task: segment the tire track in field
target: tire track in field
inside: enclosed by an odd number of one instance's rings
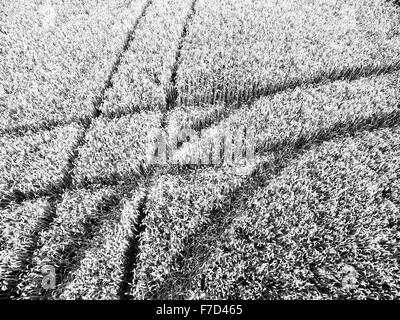
[[[136,234],[129,240],[129,244],[127,250],[126,248],[123,270],[123,276],[120,284],[119,285],[118,295],[120,300],[128,300],[129,298],[128,291],[129,293],[129,286],[132,282],[136,265],[137,257],[140,252],[140,242],[139,244],[141,233],[144,231],[145,227],[142,222],[146,214],[145,212],[146,208],[147,201],[149,189],[147,186],[145,196],[141,201],[138,208],[139,214],[138,220],[136,225],[134,229],[137,230]]]
[[[208,128],[221,122],[236,110],[248,107],[259,98],[275,94],[287,90],[295,89],[296,87],[308,85],[321,85],[341,80],[353,81],[362,78],[394,73],[400,70],[400,60],[391,64],[384,66],[372,66],[349,68],[344,68],[340,70],[333,70],[321,73],[318,77],[302,80],[298,80],[286,83],[278,84],[270,88],[259,89],[254,89],[254,95],[251,95],[247,101],[243,101],[225,102],[225,106],[220,110],[216,110],[212,116],[208,119],[194,119],[192,129],[199,131]],[[53,184],[42,190],[33,192],[24,193],[16,191],[5,198],[0,199],[0,208],[5,208],[12,200],[17,203],[21,203],[26,200],[33,200],[42,197],[54,197],[54,195],[61,194],[65,190],[71,188],[72,185],[74,162],[78,157],[78,148],[84,144],[86,133],[89,129],[93,120],[101,115],[99,107],[104,99],[104,95],[107,89],[112,87],[112,77],[118,70],[118,66],[124,53],[128,48],[133,36],[134,30],[128,36],[124,48],[126,50],[121,52],[106,82],[101,94],[95,101],[93,113],[94,118],[86,119],[83,123],[85,128],[84,133],[78,140],[77,145],[73,148],[73,152],[69,158],[67,167],[64,171],[61,185]],[[167,96],[168,110],[163,114],[162,125],[163,130],[168,124],[168,113],[172,111],[175,107],[180,106],[175,95],[173,100]],[[184,44],[184,39],[182,39],[176,55],[177,59],[174,65],[174,71],[170,83],[173,84],[175,80],[177,69],[179,66],[180,50]],[[110,183],[104,183],[105,186],[115,186],[117,182],[110,181]],[[185,36],[188,31],[184,31],[181,35]],[[190,16],[193,17],[194,11],[193,12]],[[144,11],[140,17],[146,13]],[[254,88],[258,88],[255,83]],[[172,84],[169,88],[173,88]],[[192,6],[193,11],[195,6]]]
[[[176,83],[178,70],[181,64],[181,52],[187,36],[189,27],[190,26],[194,16],[196,13],[196,6],[197,0],[193,0],[191,6],[190,12],[186,19],[182,32],[179,43],[178,48],[176,52],[174,66],[173,64],[169,85],[167,89],[166,106],[166,111],[173,109],[177,105],[178,101],[178,92]]]
[[[224,106],[220,109],[216,109],[208,119],[195,119],[192,129],[199,131],[207,128],[214,124],[217,124],[236,110],[250,105],[256,101],[257,99],[302,86],[313,85],[321,85],[340,80],[354,81],[353,80],[392,73],[400,70],[400,60],[386,65],[374,65],[347,67],[340,69],[335,69],[328,71],[321,71],[320,74],[312,78],[304,79],[296,79],[291,81],[279,83],[266,87],[261,87],[258,81],[252,82],[251,87],[246,94],[229,93],[229,91],[225,89],[225,96],[218,100],[213,99],[214,94],[218,89],[223,90],[224,85],[215,87],[208,96],[197,99],[192,103],[188,104],[180,100],[175,86],[177,69],[179,68],[180,52],[184,42],[182,41],[177,54],[170,83],[172,84],[167,89],[167,100],[166,98],[167,110],[166,116],[176,107],[180,107],[186,110],[186,106],[200,106],[202,101],[210,99],[213,106],[217,102],[223,102]],[[48,131],[60,126],[76,123],[85,126],[92,121],[92,118],[83,117],[61,123],[60,122],[48,123],[42,127],[28,128],[22,127],[10,132],[0,131],[0,134],[12,133],[22,136],[26,134],[36,133],[44,131]],[[100,106],[106,90],[112,87],[112,75],[106,81],[106,89],[102,90],[100,95],[93,101],[94,106],[93,115],[97,115],[100,111],[98,107]],[[119,55],[118,63],[113,66],[114,74],[118,69],[118,65],[123,55]],[[125,115],[125,113],[117,114],[112,117],[116,119]],[[126,51],[130,41],[126,41],[124,47]],[[167,119],[165,118],[163,124],[164,128],[167,124]],[[130,35],[132,38],[134,32]]]
[[[132,28],[127,35],[123,46],[101,90],[99,95],[93,103],[93,109],[92,118],[84,119],[82,123],[84,128],[83,132],[72,149],[70,156],[67,161],[67,165],[63,170],[62,176],[62,181],[60,185],[50,185],[46,190],[42,190],[38,192],[32,192],[27,194],[19,193],[15,194],[14,196],[4,200],[0,199],[0,207],[6,207],[10,201],[14,201],[19,204],[27,200],[32,200],[41,197],[50,197],[51,202],[49,214],[44,218],[33,238],[32,243],[29,250],[29,254],[24,259],[24,264],[29,265],[32,259],[33,252],[37,247],[37,233],[48,230],[56,215],[56,204],[62,200],[63,195],[66,190],[73,189],[74,171],[76,161],[79,156],[79,148],[84,145],[86,135],[92,124],[95,119],[101,116],[101,111],[99,107],[103,104],[106,91],[112,87],[112,79],[117,72],[122,59],[130,44],[133,39],[137,27],[141,19],[145,16],[148,9],[154,0],[148,0],[144,6],[141,13],[137,18]],[[17,282],[11,291],[16,291]],[[68,266],[68,270],[72,270],[74,266]],[[118,201],[112,205],[116,206],[120,203]],[[15,295],[18,296],[18,291]]]
[[[124,55],[128,49],[131,42],[134,38],[135,31],[140,21],[145,15],[153,0],[148,0],[144,6],[141,13],[136,20],[132,28],[128,33],[124,42],[124,44],[116,59],[108,76],[98,96],[93,102],[93,106],[92,117],[80,119],[79,123],[83,125],[83,132],[72,149],[70,156],[67,161],[67,166],[63,169],[62,176],[62,180],[61,184],[51,184],[45,189],[35,192],[31,192],[27,193],[17,192],[5,199],[0,199],[0,208],[6,206],[10,201],[14,201],[17,203],[21,203],[26,200],[33,200],[42,197],[58,197],[63,194],[65,190],[71,189],[73,186],[73,172],[77,158],[79,157],[79,148],[85,144],[86,135],[92,124],[95,119],[101,116],[102,113],[99,107],[104,103],[105,94],[113,85],[112,80],[114,76],[118,71],[119,66]],[[27,132],[32,133],[32,130]]]
[[[58,298],[64,287],[68,283],[70,274],[74,272],[79,266],[81,260],[85,253],[91,246],[91,241],[95,236],[97,227],[105,220],[100,218],[96,221],[89,219],[83,223],[85,239],[85,243],[77,248],[75,241],[65,247],[58,253],[64,257],[64,263],[57,267],[56,274],[56,287],[54,290],[50,290],[43,293],[37,292],[37,296],[31,296],[28,298],[47,299],[54,297]],[[123,197],[122,195],[125,189],[132,190],[137,186],[125,185],[120,185],[118,196],[114,195],[110,197],[105,198],[97,205],[96,210],[97,212],[101,212],[103,217],[107,217],[110,212],[115,209],[122,210],[121,203]]]
[[[146,14],[148,9],[152,5],[153,0],[148,0],[144,6],[141,13],[137,18],[132,28],[128,33],[124,43],[123,47],[114,63],[111,71],[103,87],[99,96],[94,103],[94,109],[93,114],[95,118],[99,117],[102,113],[99,106],[103,104],[105,96],[106,91],[110,89],[113,85],[112,79],[116,73],[117,73],[122,60],[125,54],[129,48],[131,43],[134,39],[136,30],[138,25],[141,20]]]
[[[18,278],[23,274],[23,270],[27,270],[32,264],[32,259],[34,251],[39,248],[38,243],[40,233],[46,230],[56,216],[56,201],[54,198],[50,198],[47,200],[48,204],[44,212],[44,215],[41,217],[36,225],[32,235],[29,238],[28,245],[22,249],[22,253],[18,253],[18,259],[21,263],[20,270],[14,270],[10,272],[6,272],[6,274],[1,276],[10,279],[10,285],[5,291],[1,293],[0,298],[7,298],[18,297],[19,295],[17,285],[18,287]]]
[[[221,89],[226,93],[220,100],[216,100],[211,92],[207,97],[202,97],[195,100],[192,106],[201,106],[202,101],[209,100],[213,106],[217,102],[223,101],[224,105],[221,109],[217,109],[206,119],[192,119],[194,124],[191,128],[196,131],[202,130],[219,123],[226,118],[236,110],[243,108],[248,107],[258,99],[279,93],[288,90],[292,90],[298,87],[313,85],[322,85],[342,80],[349,81],[392,73],[400,71],[400,60],[385,65],[377,64],[373,65],[346,67],[339,69],[326,70],[322,71],[316,76],[305,79],[296,79],[275,84],[265,87],[261,87],[260,82],[256,81],[251,85],[251,89],[245,94],[235,92],[230,94],[228,89]],[[177,105],[185,110],[186,102],[178,100]],[[213,92],[217,91],[220,87],[213,88]]]
[[[137,232],[129,241],[130,244],[125,253],[124,275],[119,288],[119,295],[120,299],[127,299],[131,298],[129,293],[135,270],[137,263],[137,258],[140,253],[140,239],[142,234],[145,230],[145,226],[142,222],[146,215],[146,210],[148,193],[153,183],[151,181],[146,188],[146,194],[139,208],[139,219],[136,228]],[[192,0],[191,7],[184,23],[177,50],[175,56],[175,61],[173,65],[170,79],[166,94],[166,106],[161,123],[161,128],[165,129],[167,122],[167,112],[177,106],[178,94],[176,86],[176,82],[177,72],[180,66],[181,60],[181,52],[193,18],[196,13],[196,6],[197,0]],[[156,179],[158,174],[160,174],[160,170],[156,168],[155,171],[151,172],[148,177],[149,181]]]
[[[129,247],[125,255],[126,259],[124,269],[124,275],[123,280],[120,285],[119,295],[121,299],[127,299],[128,297],[127,292],[129,288],[129,284],[132,280],[133,275],[136,264],[136,260],[137,256],[140,252],[139,243],[141,233],[145,230],[141,222],[145,216],[146,200],[146,197],[142,202],[140,208],[139,221],[136,230],[138,230],[134,237],[131,238]],[[372,124],[372,128],[388,125],[390,126],[393,120],[400,118],[397,112],[378,119],[376,118],[371,118],[367,119],[360,125],[354,128],[355,132],[359,129],[364,130],[364,126],[368,127]],[[224,220],[224,217],[221,218],[221,212],[225,213],[230,211],[226,208],[218,211],[213,211],[211,216],[214,217],[210,226],[210,230],[214,230],[213,224],[218,227],[220,219]],[[346,134],[347,131],[340,132],[340,127],[344,128],[346,127],[346,123],[338,124],[335,127],[329,135],[329,133],[324,137],[322,137],[323,141],[329,140],[333,136],[337,135],[339,130],[340,134]],[[279,148],[288,144],[289,142],[284,141],[269,148],[268,152],[277,152]],[[300,148],[308,142],[300,139],[295,143],[295,148]],[[76,267],[73,266],[66,266],[64,271],[68,273]],[[232,200],[236,195],[240,195],[242,191],[229,196]],[[184,257],[188,251],[190,255],[191,250],[185,249]],[[207,226],[201,231],[207,234]],[[184,260],[176,260],[183,266]],[[149,174],[149,178],[153,177],[154,172]],[[160,293],[155,293],[155,295],[162,295],[162,289]],[[188,243],[192,243],[192,238],[189,238]],[[196,239],[198,235],[194,235],[193,238]],[[73,162],[71,162],[71,168],[73,168]],[[196,241],[203,241],[201,238]],[[149,188],[146,188],[147,193]]]
[[[62,126],[66,126],[75,123],[82,125],[88,121],[90,117],[79,117],[64,121],[53,121],[47,120],[44,122],[36,122],[34,126],[26,125],[16,125],[11,128],[4,128],[0,129],[0,135],[10,134],[18,136],[23,136],[27,134],[33,134],[41,132],[50,131],[56,128]]]
[[[356,133],[372,131],[377,129],[390,128],[400,124],[400,104],[397,110],[385,115],[378,117],[369,117],[359,123],[347,127],[345,122],[337,124],[329,130],[316,135],[315,139],[308,141],[301,137],[290,145],[287,144],[283,150],[280,144],[274,145],[263,151],[255,150],[261,158],[264,155],[273,153],[274,157],[272,161],[263,162],[258,166],[253,169],[252,174],[245,178],[244,182],[240,187],[229,194],[225,195],[228,199],[221,208],[214,208],[209,215],[211,220],[197,232],[188,238],[185,242],[185,248],[175,258],[176,269],[181,271],[170,274],[160,288],[155,292],[150,293],[150,298],[159,299],[171,299],[171,291],[172,292],[189,292],[191,285],[191,281],[201,268],[201,261],[206,261],[210,254],[214,241],[230,224],[234,217],[230,214],[233,208],[238,207],[246,201],[246,197],[251,194],[251,190],[266,186],[271,178],[280,174],[290,163],[298,158],[312,148],[330,140],[347,136],[353,137]],[[182,299],[188,297],[177,295],[172,297],[174,299]]]

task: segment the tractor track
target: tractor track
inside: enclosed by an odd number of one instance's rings
[[[0,208],[6,208],[10,202],[22,203],[27,200],[31,200],[43,197],[50,197],[50,208],[48,213],[38,227],[32,239],[27,255],[23,257],[23,265],[28,266],[31,264],[33,253],[38,246],[37,242],[38,238],[37,236],[39,232],[48,230],[52,222],[56,216],[56,204],[61,200],[63,195],[66,191],[74,188],[73,182],[74,180],[74,170],[76,162],[79,156],[79,148],[84,145],[86,136],[94,120],[100,117],[102,113],[100,107],[104,102],[106,92],[111,88],[113,84],[112,80],[114,76],[118,71],[119,66],[134,37],[136,29],[141,19],[145,16],[148,9],[154,1],[148,0],[144,6],[141,13],[137,18],[132,28],[127,35],[123,46],[117,57],[109,74],[101,90],[99,96],[93,101],[93,108],[92,117],[85,119],[82,122],[84,129],[82,135],[78,138],[77,142],[73,148],[62,176],[61,183],[57,185],[51,185],[45,190],[25,194],[17,191],[10,195],[6,198],[0,199]],[[20,294],[17,290],[17,282],[16,280],[6,294],[14,294],[17,298]],[[72,270],[74,266],[70,266],[65,270],[68,275],[68,271]],[[118,206],[120,201],[116,201],[109,209],[114,206]],[[18,276],[22,275],[19,271]],[[13,275],[14,278],[18,275]]]

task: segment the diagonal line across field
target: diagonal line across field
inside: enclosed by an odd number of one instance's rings
[[[398,206],[400,98],[400,10],[394,0],[319,0],[96,0],[63,2],[48,0],[44,2],[15,0],[0,11],[0,95],[0,295],[20,299],[288,298],[286,297],[338,298],[399,298]],[[349,291],[337,268],[346,262],[358,273],[358,287]],[[45,266],[54,268],[56,285],[50,289],[41,283]],[[153,161],[165,151],[166,165]],[[160,132],[169,139],[159,143]],[[182,131],[194,134],[183,138]]]
[[[106,91],[110,89],[113,84],[112,82],[113,78],[118,71],[118,69],[121,64],[123,58],[135,36],[135,32],[141,19],[145,16],[147,11],[153,0],[147,0],[147,1],[142,10],[141,14],[137,17],[135,22],[131,29],[128,33],[124,42],[122,49],[119,53],[108,76],[104,86],[102,88],[99,96],[96,100],[94,104],[94,117],[99,117],[101,114],[101,106],[104,102],[105,96]]]
[[[3,208],[9,201],[14,201],[21,202],[28,199],[32,199],[45,196],[52,196],[55,194],[62,194],[64,190],[71,188],[74,178],[74,168],[76,160],[79,156],[79,148],[85,143],[85,139],[87,132],[90,128],[93,120],[101,116],[101,112],[98,107],[104,103],[104,93],[110,88],[112,84],[111,80],[118,70],[118,67],[124,54],[129,46],[130,41],[132,41],[132,36],[140,20],[145,14],[147,9],[150,5],[152,1],[148,1],[145,6],[144,6],[140,15],[137,19],[132,30],[128,33],[124,44],[122,50],[118,55],[116,60],[100,92],[100,96],[96,98],[93,107],[93,112],[92,117],[85,118],[83,125],[83,130],[77,138],[77,142],[70,152],[70,155],[67,161],[67,165],[63,170],[61,181],[61,183],[55,186],[50,184],[49,186],[44,189],[33,192],[24,193],[16,191],[5,199],[1,198],[0,203]],[[27,131],[32,135],[32,130]]]
[[[222,105],[219,107],[210,106],[206,119],[197,105],[191,114],[191,112],[182,111],[179,107],[164,113],[163,119],[160,125],[164,125],[169,132],[178,130],[182,128],[189,127],[199,131],[213,125],[215,126],[237,110],[244,109],[250,109],[252,104],[256,103],[257,98],[260,98],[265,95],[260,94],[252,98],[250,102],[244,102]],[[334,71],[330,73],[331,77],[319,77],[318,80],[314,79],[309,81],[304,80],[291,86],[277,86],[264,96],[272,96],[280,92],[309,85],[325,85],[330,81],[337,81],[341,80],[354,81],[366,77],[374,77],[378,75],[389,75],[396,72],[400,69],[400,62],[396,62],[390,65],[381,67],[372,67],[364,69],[353,69],[355,70],[344,69],[341,71]],[[74,148],[68,161],[68,165],[64,170],[62,181],[64,181],[60,186],[50,185],[44,189],[37,190],[33,192],[19,192],[16,190],[13,194],[9,194],[6,198],[2,198],[0,202],[3,208],[9,201],[15,200],[20,203],[24,200],[30,200],[46,196],[50,196],[62,192],[61,190],[70,187],[73,179],[74,165],[78,156],[78,151],[79,146],[83,146],[85,142],[85,134],[81,134],[80,138],[78,138],[78,142]],[[118,181],[127,181],[132,180],[132,174],[127,174],[126,178],[121,176],[114,180],[111,176],[106,176],[102,178],[101,183],[111,186],[118,184]],[[88,130],[91,122],[87,122],[86,131]],[[332,75],[336,75],[337,79],[332,79]],[[352,74],[352,77],[346,77],[346,75]],[[180,121],[173,121],[178,118]],[[86,184],[84,185],[88,186],[92,183]]]
[[[355,67],[344,67],[340,69],[327,70],[321,71],[317,77],[296,79],[292,81],[280,83],[275,83],[267,87],[261,87],[260,82],[255,82],[250,86],[252,89],[248,93],[244,94],[237,92],[230,94],[228,90],[221,89],[225,92],[225,97],[220,101],[213,99],[212,93],[198,99],[194,99],[191,104],[179,103],[176,109],[168,113],[167,117],[170,131],[185,128],[190,128],[196,131],[200,131],[214,125],[216,125],[231,114],[236,110],[250,108],[259,98],[266,97],[285,91],[289,91],[298,87],[304,87],[310,85],[324,85],[328,83],[342,80],[349,81],[354,81],[359,79],[394,73],[400,70],[400,61],[395,61],[388,64],[380,64]],[[209,100],[210,103],[204,102]]]
[[[334,139],[322,139],[313,143],[304,143],[289,152],[283,150],[272,159],[262,163],[253,176],[238,189],[229,195],[232,201],[213,211],[209,222],[197,233],[187,240],[185,248],[176,259],[176,267],[173,272],[156,292],[150,293],[149,297],[157,299],[187,299],[191,294],[190,290],[197,287],[202,291],[206,290],[204,282],[206,276],[205,269],[214,263],[215,257],[221,254],[221,246],[216,250],[222,239],[228,245],[232,235],[224,235],[227,231],[232,232],[232,222],[241,218],[246,219],[247,214],[242,208],[253,210],[253,206],[249,207],[249,202],[252,198],[255,208],[258,200],[255,196],[260,191],[267,189],[272,193],[276,192],[282,196],[290,197],[281,190],[274,190],[272,182],[284,172],[296,169],[297,173],[302,175],[312,174],[313,168],[304,168],[304,158],[314,162],[316,154],[321,150],[326,153],[344,152],[340,156],[347,157],[352,156],[361,150],[355,150],[351,142],[356,141],[364,148],[369,142],[372,149],[373,143],[364,139],[365,135],[375,139],[380,136],[381,142],[394,133],[393,143],[398,136],[398,120],[395,126],[369,128],[363,131],[351,132],[345,136],[338,136]],[[391,150],[384,149],[383,154],[398,162],[398,149],[394,148]],[[365,174],[370,170],[378,178],[377,169],[368,164]],[[298,171],[296,166],[301,159],[303,163],[303,171]],[[258,243],[253,239],[246,239],[251,243],[257,248]],[[388,200],[387,204],[395,207],[396,201]],[[266,201],[274,207],[274,201],[268,197]],[[373,153],[366,152],[365,156],[374,157]],[[352,149],[352,153],[345,153],[346,148]],[[275,291],[270,287],[266,287],[265,291]],[[387,168],[384,170],[395,171],[397,168]],[[296,206],[292,211],[301,210]],[[326,193],[326,199],[330,199],[330,195]],[[269,241],[267,239],[264,245],[268,245]],[[259,211],[255,211],[255,215],[259,215]],[[354,197],[354,193],[347,196]],[[294,217],[292,223],[297,220]],[[279,237],[275,233],[273,237]],[[384,211],[385,215],[390,212]],[[261,239],[264,234],[260,233]],[[382,159],[373,158],[378,161]],[[260,215],[260,220],[264,219]],[[383,213],[379,211],[379,215]],[[245,239],[241,237],[237,239]]]
[[[360,131],[389,127],[399,124],[400,98],[398,88],[399,72],[370,78],[365,78],[350,82],[340,81],[322,86],[300,88],[261,99],[250,110],[239,110],[216,127],[208,131],[210,136],[233,129],[237,126],[254,127],[257,139],[256,149],[259,156],[263,154],[274,156],[274,154],[286,151],[289,156],[292,151],[305,145],[329,140],[337,136],[343,136]],[[258,164],[251,164],[242,168],[240,165],[229,168],[228,166],[198,169],[194,168],[187,172],[174,169],[167,173],[154,189],[149,198],[151,211],[146,221],[149,231],[143,243],[142,276],[139,283],[153,283],[154,292],[160,283],[155,279],[164,277],[171,268],[180,268],[172,263],[185,249],[184,241],[192,234],[198,232],[201,236],[202,225],[213,226],[209,221],[214,215],[214,209],[225,203],[229,204],[235,197],[235,191],[247,179],[251,181]],[[159,266],[149,266],[146,261],[160,259]],[[186,153],[191,154],[197,149],[188,147]],[[169,239],[164,235],[162,230],[169,230]],[[147,273],[155,273],[156,277],[146,277]],[[170,247],[168,252],[158,248]],[[266,168],[272,163],[266,161]],[[147,293],[151,295],[152,289],[148,289]],[[248,184],[249,189],[255,185]]]
[[[173,271],[166,278],[161,285],[153,291],[149,291],[144,297],[154,299],[187,299],[190,289],[197,277],[201,276],[200,271],[203,263],[207,263],[216,244],[222,233],[227,230],[234,219],[238,208],[242,208],[254,192],[268,186],[271,180],[311,150],[316,150],[322,145],[335,141],[348,140],[362,136],[369,133],[374,134],[392,128],[397,129],[400,124],[400,110],[380,119],[372,118],[365,121],[368,125],[351,127],[342,132],[338,131],[334,128],[313,140],[300,140],[294,145],[276,149],[274,146],[258,155],[254,166],[247,175],[238,179],[243,179],[236,188],[229,189],[229,185],[225,186],[228,191],[225,195],[224,202],[211,208],[207,214],[210,218],[202,223],[197,231],[184,240],[183,249],[173,257]]]
[[[105,289],[109,290],[108,294],[116,298],[119,297],[126,297],[128,288],[127,286],[130,279],[135,261],[135,256],[138,251],[138,242],[140,231],[143,227],[140,222],[144,218],[146,201],[146,197],[145,195],[137,206],[137,220],[132,227],[135,231],[133,235],[129,236],[129,238],[121,238],[120,246],[113,260],[118,260],[125,257],[125,266],[122,264],[123,269],[119,268],[113,272],[120,282],[120,288],[116,288],[115,284]],[[113,133],[118,133],[119,129],[118,130],[119,122],[125,119],[139,119],[136,117],[141,116],[146,117],[147,113],[145,112],[140,112],[131,116],[122,111],[124,114],[113,120],[101,116],[93,122],[93,125],[89,132],[89,137],[84,145],[80,148],[81,152],[79,152],[78,160],[75,167],[77,173],[79,173],[76,177],[76,182],[79,186],[81,178],[80,172],[84,172],[82,165],[85,164],[85,154],[92,155],[94,154],[101,155],[101,149],[93,154],[90,150],[91,146],[95,146],[99,143],[95,141],[102,143],[103,135],[96,133],[96,128],[100,128],[99,132],[105,127],[103,126],[113,128]],[[75,284],[80,281],[86,279],[92,272],[96,272],[96,269],[93,269],[93,258],[92,258],[90,268],[88,269],[89,260],[84,259],[82,264],[79,264],[75,267],[65,269],[67,274],[63,278],[61,287],[65,287],[62,294],[65,297],[87,295],[84,293],[80,292],[78,287]],[[130,77],[125,73],[128,67],[129,69],[131,64],[136,62],[129,60],[128,61],[126,56],[121,60],[124,60],[123,64],[124,64],[123,68],[119,68],[118,71],[117,76],[113,78],[113,88],[116,90],[107,96],[107,102],[109,107],[112,106],[112,100],[118,96],[119,88],[124,85],[124,81],[129,80],[125,77]],[[185,17],[190,13],[190,6],[192,2],[186,1],[171,1],[171,5],[172,7],[165,11],[166,16],[171,11],[180,13],[179,17],[180,24],[175,25],[175,27],[179,26],[183,29],[186,21]],[[129,183],[123,181],[124,176],[117,171],[111,171],[107,178],[114,176],[117,176],[114,180],[116,184],[122,187],[126,184],[129,188]],[[93,248],[89,247],[85,250],[88,257],[97,257],[99,259],[104,256],[98,251],[100,249],[93,245]],[[149,14],[157,14],[157,19],[149,19],[148,21],[149,25],[158,23],[158,19],[162,19],[164,17],[158,15],[159,11],[152,11],[153,7],[149,8]],[[90,281],[95,287],[101,285],[95,281],[103,282],[103,280],[99,274],[93,274]],[[142,173],[143,177],[146,181],[152,181],[154,176],[152,171]],[[117,146],[112,144],[110,145],[114,149],[109,149],[106,154],[113,153],[120,143],[122,148],[125,142],[121,140],[116,142]],[[143,31],[148,30],[148,25],[144,24],[140,24],[135,34],[137,36]],[[115,231],[106,229],[105,238],[103,242],[108,243],[113,240],[113,237],[107,238],[110,232],[115,232]],[[138,179],[141,177],[132,176],[132,172],[123,171],[124,175],[129,177],[127,181],[134,179]],[[93,180],[88,183],[84,182],[84,187],[88,188],[91,184],[96,185],[97,178],[95,174]],[[145,128],[140,130],[142,121],[138,121],[138,130],[140,136],[141,132],[145,133],[149,130]],[[130,53],[135,52],[134,49],[136,45],[136,41],[133,41],[131,46],[127,46]],[[181,40],[180,38],[173,38],[172,40],[175,47]],[[35,292],[30,293],[29,286],[24,290],[28,292],[28,296],[35,295]],[[131,125],[136,126],[135,122],[130,124],[128,121],[128,126],[124,130],[128,129]],[[127,150],[128,154],[132,154],[132,156],[137,156]],[[127,251],[122,255],[123,248]],[[68,284],[70,277],[71,276],[72,282]],[[103,186],[108,183],[100,182]],[[56,294],[56,295],[61,294],[59,290]],[[163,104],[166,100],[164,95]],[[35,272],[31,275],[34,277],[36,273]],[[104,293],[98,292],[99,296]],[[125,126],[126,121],[121,124]],[[145,39],[152,39],[150,36]],[[161,5],[161,1],[156,4]],[[100,161],[98,165],[103,165]],[[179,7],[179,11],[175,10]],[[103,235],[99,234],[99,238]],[[169,49],[171,44],[168,44]],[[89,180],[92,179],[89,175]],[[131,110],[135,113],[137,111]],[[182,35],[182,32],[178,33]],[[160,114],[157,111],[156,114]],[[156,124],[155,127],[159,127]],[[122,151],[120,154],[124,154]],[[124,221],[120,222],[124,224]],[[127,228],[128,226],[122,227]],[[71,245],[74,246],[73,242]],[[112,167],[107,164],[107,166]],[[145,187],[146,191],[147,187]],[[116,161],[112,160],[109,161]]]
[[[130,41],[132,41],[132,36],[140,20],[145,14],[152,1],[149,0],[143,8],[132,29],[128,34],[122,49],[118,56],[104,85],[99,98],[95,100],[94,107],[93,118],[90,116],[84,124],[84,129],[80,136],[77,139],[77,143],[71,151],[70,156],[67,161],[67,165],[63,170],[61,184],[56,188],[52,186],[40,191],[24,194],[20,192],[15,192],[9,195],[5,199],[1,199],[1,206],[6,207],[11,202],[21,203],[34,198],[49,196],[53,204],[62,200],[64,192],[72,187],[74,178],[73,174],[76,160],[79,156],[79,148],[85,141],[86,133],[90,127],[93,119],[97,118],[101,115],[101,111],[97,108],[104,102],[104,94],[107,89],[111,87],[111,79],[117,71],[122,57],[129,46]],[[45,231],[50,225],[55,216],[55,212],[52,212],[50,220],[46,218],[41,226],[41,231]],[[16,294],[16,284],[13,282],[13,286],[9,289],[11,294]],[[25,263],[29,263],[31,258],[29,256],[24,257]],[[34,254],[32,250],[28,250],[30,254]],[[37,244],[32,244],[33,249]],[[21,276],[19,273],[17,276]]]

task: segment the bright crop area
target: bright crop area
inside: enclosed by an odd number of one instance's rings
[[[73,121],[83,121],[91,117],[97,102],[101,98],[103,85],[108,79],[120,52],[125,44],[127,36],[139,17],[146,1],[95,0],[83,1],[76,0],[62,1],[32,1],[19,0],[1,4],[0,48],[2,57],[0,61],[0,107],[1,113],[0,132],[6,132],[29,128],[43,128]]]
[[[400,299],[400,6],[396,0],[110,0],[20,0],[0,2],[0,297],[22,299]],[[185,160],[198,157],[199,161],[185,164]],[[163,164],[152,161],[165,155]]]

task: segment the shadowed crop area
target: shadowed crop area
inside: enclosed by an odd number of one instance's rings
[[[87,0],[19,0],[0,2],[0,297],[10,299],[116,299],[400,299],[400,6],[398,1],[386,0]]]

